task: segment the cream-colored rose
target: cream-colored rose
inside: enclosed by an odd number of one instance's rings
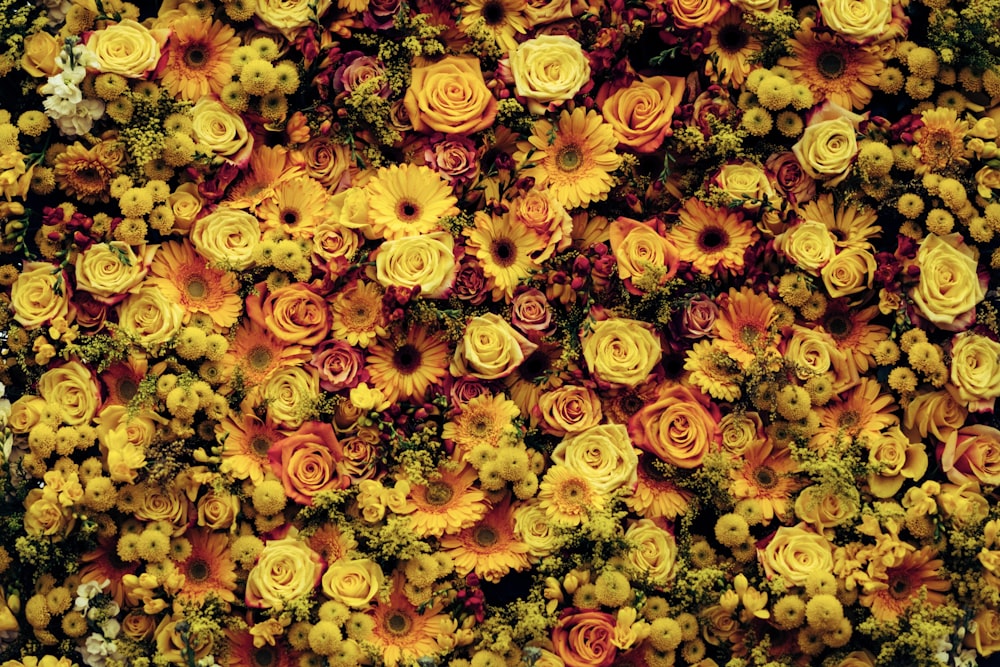
[[[833,566],[832,546],[825,537],[799,525],[794,527],[784,526],[779,527],[771,541],[762,549],[758,549],[758,559],[769,579],[778,576],[782,576],[787,586],[803,586],[813,572],[832,572]]]
[[[56,411],[63,423],[70,425],[89,424],[96,413],[100,403],[100,391],[96,380],[90,369],[76,361],[70,361],[58,367],[50,369],[43,373],[38,383],[38,392]]]
[[[113,73],[129,78],[142,78],[157,66],[161,57],[161,49],[165,47],[170,31],[163,29],[150,30],[143,25],[131,19],[124,19],[118,23],[90,33],[86,41],[87,49],[93,53],[96,60],[97,69],[103,73]]]
[[[528,22],[528,27],[535,27],[554,22],[573,18],[582,14],[587,10],[587,6],[579,0],[528,0],[523,10]]]
[[[873,254],[867,250],[859,248],[845,248],[830,260],[820,271],[823,282],[830,297],[835,298],[852,295],[872,287],[877,264]]]
[[[139,505],[135,511],[136,517],[146,521],[164,521],[173,525],[173,535],[180,535],[186,530],[190,518],[191,504],[183,490],[176,488],[147,484],[141,496]]]
[[[528,554],[534,558],[543,558],[554,552],[560,543],[560,538],[556,533],[554,524],[540,504],[537,499],[533,498],[517,507],[514,511],[514,532],[528,548]]]
[[[449,55],[436,62],[413,67],[411,71],[411,81],[403,100],[414,129],[420,132],[441,132],[447,134],[470,134],[485,129],[493,124],[497,111],[497,101],[485,84],[478,58]]]
[[[928,468],[928,458],[925,447],[922,442],[913,443],[896,427],[892,427],[869,439],[866,443],[869,450],[869,465],[873,471],[868,476],[869,488],[874,496],[880,498],[890,498],[898,492],[906,479],[916,481],[923,477]]]
[[[572,242],[573,220],[558,199],[548,190],[532,189],[522,195],[514,198],[509,205],[509,220],[519,226],[526,226],[538,239],[538,245],[545,245],[541,251],[532,253],[532,258],[537,262],[544,262],[554,253],[566,250]]]
[[[969,412],[950,392],[943,390],[938,390],[920,393],[907,403],[904,413],[903,425],[907,430],[911,430],[921,438],[926,438],[931,435],[941,441],[947,440],[950,434],[962,426],[965,422]]]
[[[236,519],[240,512],[240,502],[238,497],[228,492],[218,492],[214,490],[210,490],[198,499],[196,507],[197,511],[197,525],[206,527],[214,531],[233,530],[237,527]]]
[[[453,251],[454,241],[452,235],[446,232],[433,232],[433,233],[399,238],[383,242],[379,247],[375,256],[376,278],[380,285],[386,288],[393,286],[403,287],[411,289],[419,287],[421,296],[432,298],[440,298],[450,289],[456,270]]]
[[[183,183],[172,191],[166,201],[174,216],[173,232],[188,233],[203,208],[203,202],[196,183]]]
[[[589,372],[602,382],[629,387],[633,387],[644,381],[660,361],[662,356],[662,349],[658,339],[643,322],[624,318],[612,318],[595,322],[583,342],[583,353]]]
[[[817,530],[821,531],[841,525],[852,519],[856,515],[860,505],[860,497],[852,490],[854,497],[852,502],[848,500],[842,490],[830,486],[818,485],[810,485],[801,491],[795,501],[795,514],[803,521],[811,525]]]
[[[260,223],[256,217],[243,210],[224,207],[220,207],[211,213],[195,221],[190,232],[190,239],[199,253],[213,265],[241,272],[254,264],[253,254],[261,239]]]
[[[292,162],[305,168],[310,175],[321,183],[332,192],[338,191],[349,182],[349,176],[353,167],[350,150],[347,146],[333,142],[327,137],[317,137],[312,139],[299,149],[291,151],[289,155]]]
[[[836,254],[836,239],[824,223],[813,220],[805,220],[789,228],[775,237],[775,248],[786,256],[799,268],[815,276],[819,275],[821,270]]]
[[[565,102],[572,99],[590,79],[590,67],[589,62],[579,42],[566,35],[551,35],[543,34],[519,44],[510,54],[510,68],[514,81],[516,94],[526,100],[530,112],[539,115],[555,110]]]
[[[726,12],[730,4],[724,0],[668,0],[669,14],[676,26],[683,29],[702,28],[712,23]]]
[[[282,367],[268,378],[262,388],[262,395],[266,404],[268,419],[283,428],[296,429],[303,423],[305,412],[302,407],[314,404],[319,398],[320,392],[318,371],[310,367]]]
[[[985,289],[977,274],[978,262],[978,251],[964,243],[957,232],[944,236],[929,234],[921,243],[915,258],[920,271],[919,284],[911,290],[910,295],[922,315],[940,328],[949,331],[962,331],[971,324],[975,306],[985,298]]]
[[[453,366],[454,375],[468,374],[478,378],[487,380],[498,379],[510,375],[537,346],[518,332],[503,318],[492,313],[470,319],[462,339],[457,346]]]
[[[795,364],[797,375],[802,381],[818,375],[827,375],[831,382],[835,393],[841,392],[857,383],[859,376],[856,365],[848,353],[839,349],[831,336],[824,331],[795,325],[784,356],[789,361]]]
[[[792,151],[805,172],[814,179],[821,180],[829,187],[835,186],[847,177],[851,166],[858,151],[856,123],[860,117],[834,104],[828,102],[821,112],[813,117],[797,143],[793,145]]]
[[[61,52],[63,43],[50,34],[44,31],[39,31],[34,33],[24,41],[24,52],[21,62],[22,69],[31,76],[40,79],[54,76],[61,70],[56,63],[56,58]]]
[[[649,519],[642,519],[632,524],[623,536],[629,547],[625,554],[625,561],[640,574],[647,576],[652,583],[659,585],[665,585],[674,578],[677,553],[677,546],[675,536]]]
[[[638,456],[629,437],[627,428],[621,424],[606,424],[592,427],[575,435],[568,436],[559,443],[551,455],[552,462],[585,476],[599,493],[608,494],[621,487],[631,489],[637,481]]]
[[[127,442],[143,449],[150,445],[157,433],[159,427],[167,424],[168,420],[152,410],[144,409],[132,412],[125,405],[108,404],[102,408],[95,418],[98,437],[102,440],[106,438],[112,430],[121,430]]]
[[[20,273],[11,286],[11,304],[14,314],[14,319],[26,329],[35,329],[57,318],[68,319],[70,290],[64,273],[56,266],[47,262],[25,262]]]
[[[1000,171],[988,166],[984,166],[976,172],[975,177],[978,194],[986,199],[990,199],[993,195],[993,190],[1000,190]]]
[[[183,323],[184,311],[180,305],[168,299],[158,288],[148,285],[143,285],[118,305],[119,324],[122,332],[135,338],[144,347],[149,348],[166,343],[179,331]]]
[[[76,277],[78,289],[89,292],[95,300],[108,305],[114,305],[136,290],[147,274],[149,266],[159,246],[153,245],[144,245],[139,247],[139,255],[135,253],[130,245],[117,241],[92,245],[79,255],[76,264]]]
[[[768,175],[763,168],[753,162],[746,161],[738,164],[726,164],[719,171],[716,177],[716,185],[731,199],[739,202],[742,208],[749,211],[757,211],[764,201],[775,203],[775,191]]]
[[[310,593],[320,582],[323,566],[321,556],[313,551],[306,542],[293,536],[267,542],[256,563],[247,576],[245,599],[247,607],[282,610],[288,602],[298,599]]]
[[[995,400],[1000,394],[1000,343],[978,334],[967,334],[958,338],[952,347],[951,382],[956,391],[957,399],[968,406],[971,411],[993,410]]]
[[[629,85],[619,88],[600,104],[603,119],[610,125],[619,144],[630,148],[639,153],[650,153],[656,151],[671,132],[671,123],[674,111],[680,102],[685,90],[685,81],[682,77],[662,76],[646,77],[640,76]]]
[[[218,157],[240,165],[247,161],[253,146],[253,138],[241,117],[217,100],[207,97],[199,100],[192,109],[192,130],[194,138],[212,154]]]
[[[823,23],[838,33],[859,42],[879,37],[885,32],[892,18],[892,0],[818,0],[819,9],[823,19]]]
[[[367,607],[384,585],[384,575],[379,565],[370,559],[355,559],[335,562],[329,566],[321,581],[324,593],[332,600],[338,601],[351,608],[360,609]]]
[[[254,7],[254,14],[264,24],[277,29],[291,42],[300,31],[321,18],[331,6],[331,0],[258,0],[250,5]]]
[[[542,429],[546,432],[560,437],[571,433],[578,433],[599,424],[602,419],[602,414],[600,397],[590,388],[573,385],[565,385],[551,391],[542,393],[538,399],[537,409]]]

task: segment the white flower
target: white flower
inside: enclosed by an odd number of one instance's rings
[[[80,584],[77,589],[77,597],[75,601],[75,610],[79,611],[83,611],[89,608],[90,600],[100,594],[106,588],[110,586],[111,580],[107,579],[100,583],[91,581]]]

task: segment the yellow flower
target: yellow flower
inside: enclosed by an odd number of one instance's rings
[[[514,329],[504,318],[492,313],[472,318],[468,323],[462,339],[457,346],[452,369],[485,380],[499,379],[510,375],[537,347]]]
[[[644,518],[633,523],[626,531],[624,537],[630,548],[625,552],[625,563],[639,575],[648,577],[651,583],[662,587],[674,578],[678,550],[674,536],[649,519]]]
[[[150,348],[167,342],[181,329],[185,313],[184,309],[175,301],[168,299],[161,290],[151,285],[143,284],[137,291],[131,294],[118,305],[119,326],[126,335],[134,336],[141,345]]]
[[[53,265],[46,262],[25,262],[21,271],[11,286],[11,303],[14,313],[14,320],[29,330],[38,328],[47,323],[59,318],[67,318],[69,314],[69,301],[70,293],[64,273],[60,271]]]
[[[403,101],[415,130],[419,132],[442,132],[448,134],[472,134],[492,125],[497,113],[497,101],[486,86],[477,58],[449,55],[436,62],[414,67],[411,72],[411,80]]]
[[[139,247],[138,256],[130,245],[116,241],[108,243],[98,243],[90,246],[78,257],[75,266],[76,279],[78,288],[92,294],[95,300],[110,305],[120,302],[127,294],[135,292],[147,274],[149,266],[158,247],[154,245],[144,245]]]
[[[293,535],[280,539],[267,542],[255,565],[247,577],[245,598],[247,607],[282,610],[287,603],[310,593],[320,582],[323,570],[322,558],[304,542]]]
[[[869,487],[875,496],[881,498],[890,498],[896,494],[907,479],[917,481],[926,473],[928,465],[928,457],[923,442],[913,443],[896,426],[867,441],[869,453],[869,463],[872,467],[872,472],[868,476]]]
[[[985,289],[977,273],[978,266],[975,250],[964,243],[957,232],[946,236],[928,235],[921,243],[916,256],[920,271],[919,283],[909,293],[923,316],[940,328],[949,331],[962,331],[970,325],[975,307],[985,296]]]
[[[671,124],[672,116],[685,91],[685,81],[682,77],[664,76],[645,77],[640,75],[627,86],[619,88],[601,103],[601,112],[604,119],[612,128],[619,146],[624,146],[638,153],[652,153],[660,147],[666,137],[672,135]]]
[[[566,35],[549,35],[543,34],[519,44],[511,53],[509,61],[517,96],[527,99],[529,111],[537,115],[554,110],[565,102],[572,99],[590,79],[590,65],[579,42]]]
[[[767,577],[780,576],[784,578],[786,585],[803,586],[809,575],[815,571],[832,572],[833,564],[833,547],[826,538],[801,526],[780,526],[771,541],[762,549],[758,550],[758,557]]]
[[[606,495],[619,488],[631,489],[636,484],[638,457],[629,437],[627,428],[620,424],[605,424],[592,427],[579,433],[566,437],[556,447],[551,454],[552,462],[586,477],[596,491]]]
[[[821,269],[820,273],[828,295],[832,298],[838,298],[852,295],[865,290],[871,288],[877,266],[874,255],[866,249],[849,248],[841,251],[835,256]]]
[[[428,298],[440,298],[449,290],[456,270],[453,250],[454,238],[446,232],[433,232],[428,234],[402,237],[383,242],[375,254],[376,280],[385,288],[396,286],[411,289],[419,287],[421,296]]]
[[[214,266],[229,268],[238,271],[244,270],[254,265],[254,252],[260,242],[260,223],[256,217],[242,210],[221,206],[211,213],[196,220],[191,229],[189,236],[196,250]]]
[[[241,117],[219,102],[208,97],[200,98],[192,109],[192,132],[196,141],[203,145],[214,155],[227,161],[241,165],[247,161],[253,148],[253,138]]]
[[[624,318],[611,318],[595,322],[583,342],[583,353],[588,369],[593,376],[602,382],[627,387],[635,387],[646,379],[661,359],[662,351],[659,340],[642,322]]]
[[[342,560],[331,564],[323,576],[321,581],[323,591],[331,600],[335,600],[355,609],[366,608],[371,601],[377,596],[380,590],[384,585],[384,575],[379,565],[369,559],[354,559],[352,560]]]
[[[878,38],[886,32],[892,19],[892,0],[819,0],[818,5],[825,24],[838,33],[860,43],[873,38]]]
[[[792,146],[792,150],[803,169],[812,178],[824,181],[828,188],[836,186],[847,177],[850,167],[858,152],[856,124],[860,117],[828,101],[820,112],[813,116],[798,142]]]
[[[129,78],[138,78],[143,77],[156,67],[161,57],[161,50],[165,45],[169,32],[164,29],[151,30],[131,19],[123,19],[118,23],[90,33],[86,43],[88,50],[94,54],[98,71],[106,73],[113,73]]]

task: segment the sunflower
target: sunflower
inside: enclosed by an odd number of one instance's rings
[[[125,604],[125,586],[122,580],[124,576],[135,574],[140,566],[140,561],[126,562],[120,559],[117,552],[117,539],[113,537],[99,537],[97,546],[92,550],[79,556],[83,565],[79,572],[81,583],[94,582],[100,584],[106,581],[111,581],[106,593],[120,606]]]
[[[523,415],[527,415],[532,426],[537,425],[539,420],[532,410],[533,406],[537,405],[539,396],[545,392],[562,386],[576,367],[574,363],[565,361],[562,346],[555,342],[542,341],[534,351],[525,358],[512,374],[503,379],[508,393]]]
[[[197,528],[186,531],[185,538],[191,543],[191,551],[187,558],[177,563],[178,570],[186,577],[177,598],[202,603],[211,595],[227,603],[236,601],[234,592],[237,584],[236,567],[229,550],[229,540],[227,535],[206,529]]]
[[[326,189],[316,180],[303,174],[299,174],[293,178],[281,178],[274,187],[269,196],[263,198],[256,212],[262,222],[261,227],[264,231],[278,229],[294,238],[312,238],[316,227],[328,217],[330,198]]]
[[[752,224],[746,221],[736,212],[709,206],[700,200],[692,197],[687,200],[679,213],[679,222],[669,232],[677,247],[680,260],[691,263],[695,270],[705,276],[727,269],[735,272],[744,266],[744,256],[746,249],[758,239],[758,233]]]
[[[693,494],[675,485],[671,479],[655,467],[656,457],[643,452],[639,454],[639,461],[637,469],[637,485],[632,494],[625,497],[624,502],[630,510],[644,518],[654,519],[663,518],[671,521],[686,513]]]
[[[549,519],[558,525],[570,527],[579,525],[587,518],[590,509],[600,510],[605,504],[605,498],[595,487],[587,476],[560,465],[553,465],[545,474],[540,483],[537,496],[541,507]]]
[[[529,567],[528,551],[529,547],[516,536],[509,495],[501,502],[495,505],[480,521],[456,534],[444,536],[441,540],[441,549],[453,559],[457,574],[464,576],[472,572],[489,582],[496,583],[512,570],[523,571]]]
[[[430,476],[426,484],[412,486],[408,500],[410,528],[420,538],[455,533],[476,523],[487,513],[489,506],[484,493],[472,485],[478,478],[477,470],[463,462],[454,471],[443,467]]]
[[[450,635],[452,622],[449,616],[440,613],[440,607],[436,605],[419,609],[408,601],[403,591],[404,577],[398,573],[393,579],[392,592],[387,602],[380,597],[369,614],[375,622],[370,634],[365,640],[366,644],[372,644],[382,658],[386,667],[395,667],[401,663],[416,664],[418,658],[432,657],[442,650],[436,638]]]
[[[853,362],[859,374],[867,373],[874,360],[874,353],[879,344],[888,339],[890,329],[881,325],[871,324],[871,320],[878,314],[878,306],[872,306],[862,310],[853,309],[845,298],[830,302],[824,315],[819,322],[819,327],[835,341],[837,349],[844,353],[849,361]]]
[[[775,349],[779,334],[771,328],[775,317],[775,304],[766,294],[756,292],[744,286],[740,291],[731,288],[715,322],[715,329],[720,348],[746,368],[757,355]]]
[[[448,182],[427,166],[404,163],[380,168],[374,177],[365,186],[368,197],[370,233],[389,240],[441,230],[441,218],[457,214],[457,200]]]
[[[441,383],[448,375],[450,359],[447,339],[430,333],[423,326],[416,326],[409,329],[403,339],[395,343],[379,341],[370,347],[367,366],[373,384],[380,389],[390,402],[409,401],[423,402],[430,387]]]
[[[122,157],[119,152],[106,150],[103,143],[87,148],[79,142],[75,142],[57,155],[54,162],[53,171],[58,186],[67,196],[76,198],[85,203],[91,204],[98,201],[107,202],[110,182],[117,172]]]
[[[231,475],[238,480],[250,479],[254,484],[258,484],[264,480],[266,472],[272,470],[267,453],[273,444],[288,435],[250,413],[243,413],[238,417],[228,416],[215,427],[216,436],[222,445],[220,472]]]
[[[792,71],[797,82],[809,88],[817,100],[828,100],[844,108],[859,109],[868,105],[872,97],[871,87],[877,86],[885,63],[869,49],[844,40],[832,32],[817,32],[813,30],[814,20],[807,18],[801,22],[801,28],[788,43],[792,52],[790,56],[781,58],[778,63]]]
[[[452,443],[460,459],[477,445],[484,444],[498,447],[507,439],[515,435],[516,431],[513,420],[519,416],[520,411],[516,404],[501,394],[494,395],[484,394],[470,400],[445,423],[442,432],[442,438]]]
[[[382,290],[377,284],[358,281],[353,285],[339,292],[334,299],[332,305],[332,332],[334,337],[345,341],[352,345],[365,348],[378,337],[385,337],[387,333],[386,327],[387,323],[382,307]]]
[[[210,95],[219,95],[223,87],[231,81],[233,70],[230,59],[240,43],[240,39],[228,24],[194,15],[187,15],[171,21],[169,27],[171,31],[166,50],[166,62],[160,78],[160,84],[173,96],[188,101],[195,101]]]
[[[255,643],[256,637],[248,630],[238,630],[226,629],[226,641],[223,645],[222,665],[229,667],[294,667],[299,664],[293,652],[280,641],[271,646],[264,641],[259,648]]]
[[[358,544],[350,531],[342,531],[340,527],[333,523],[326,522],[313,532],[309,533],[306,539],[310,546],[315,552],[320,554],[327,563],[333,563],[347,557],[348,553],[357,548]]]
[[[532,135],[525,141],[520,141],[513,157],[516,164],[523,166],[522,177],[533,177],[538,188],[547,188],[566,209],[588,206],[591,202],[605,200],[614,182],[611,173],[621,165],[621,157],[614,151],[617,141],[612,129],[598,112],[578,107],[572,111],[563,110],[556,125],[542,118],[534,124]]]
[[[720,401],[737,401],[741,395],[740,383],[742,379],[742,373],[738,364],[723,349],[724,343],[717,339],[698,341],[686,354],[684,369],[690,373],[688,377],[690,383],[695,385],[705,393]]]
[[[517,34],[526,34],[528,21],[525,12],[527,4],[526,0],[469,0],[461,8],[461,15],[460,26],[467,29],[481,19],[486,30],[503,49],[505,53],[509,53],[517,47]]]
[[[878,219],[877,212],[873,209],[856,205],[842,205],[835,208],[833,194],[826,193],[795,210],[801,219],[822,222],[833,234],[837,248],[846,249],[872,250],[871,239],[881,234],[882,229],[880,225],[876,224]]]
[[[870,607],[872,615],[881,622],[892,622],[905,613],[910,606],[924,595],[927,603],[937,607],[945,602],[945,594],[951,587],[950,582],[942,576],[941,571],[945,561],[936,557],[937,553],[931,546],[908,552],[898,563],[879,572],[880,568],[876,568],[877,574],[860,595],[860,604]]]
[[[706,74],[727,86],[731,85],[738,88],[742,85],[751,69],[749,59],[753,55],[759,53],[761,46],[759,39],[751,32],[751,28],[744,22],[742,12],[734,7],[708,28],[709,42],[704,51],[708,58],[706,65]]]
[[[769,523],[776,516],[783,522],[788,516],[792,506],[791,496],[802,484],[794,475],[798,468],[797,463],[792,459],[790,448],[775,448],[771,441],[763,440],[752,444],[745,449],[741,459],[742,465],[730,471],[731,483],[728,490],[737,501],[748,500],[757,503],[765,520]]]
[[[923,111],[921,118],[923,125],[914,132],[914,144],[912,152],[917,161],[914,173],[921,175],[931,172],[938,172],[965,167],[969,162],[967,158],[964,138],[970,127],[969,121],[960,119],[955,109],[944,107],[938,107]]]
[[[250,319],[245,319],[237,329],[223,360],[226,381],[231,382],[235,379],[246,388],[254,388],[264,383],[274,372],[283,367],[302,365],[311,359],[311,350],[296,344],[288,344],[274,336],[267,328]]]
[[[511,223],[509,216],[495,217],[483,212],[476,212],[475,217],[475,227],[464,229],[463,234],[468,237],[467,249],[478,258],[485,274],[489,279],[494,301],[503,298],[510,300],[516,287],[540,267],[532,257],[532,254],[542,249],[537,245],[538,238],[525,226]]]
[[[885,428],[898,425],[898,417],[894,414],[896,407],[895,400],[891,394],[882,392],[881,384],[873,378],[866,377],[861,379],[859,384],[848,392],[843,400],[835,401],[816,409],[820,424],[810,441],[810,447],[822,452],[832,445],[841,445],[846,439],[847,445],[854,439],[875,436]]]
[[[204,313],[210,316],[215,325],[220,328],[227,328],[235,324],[242,311],[243,301],[238,293],[239,285],[235,274],[209,267],[206,259],[199,255],[191,243],[186,239],[182,241],[168,241],[160,246],[149,269],[149,283],[159,288],[168,300],[179,304],[185,312],[185,322],[189,322],[193,313]]]

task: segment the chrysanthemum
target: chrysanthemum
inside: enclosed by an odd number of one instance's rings
[[[171,35],[166,48],[167,59],[159,83],[173,96],[189,101],[195,101],[211,94],[218,95],[226,84],[230,82],[233,72],[230,60],[240,41],[232,27],[225,23],[190,14],[170,22]]]
[[[896,566],[885,568],[884,573],[879,573],[860,595],[861,604],[870,608],[873,616],[881,622],[891,622],[903,614],[920,596],[922,588],[926,593],[926,601],[930,604],[936,606],[946,602],[944,593],[951,589],[951,583],[942,576],[941,572],[944,562],[930,546],[916,551],[912,551],[904,556]]]
[[[485,394],[472,399],[462,407],[461,411],[454,415],[443,427],[442,438],[453,442],[456,452],[461,456],[468,452],[477,445],[484,444],[499,446],[516,432],[512,421],[521,413],[516,405],[502,394],[493,395]]]
[[[676,486],[670,478],[665,476],[654,465],[655,457],[647,453],[640,453],[637,471],[637,485],[632,494],[623,499],[629,509],[642,517],[652,519],[662,518],[673,520],[686,513],[692,494]]]
[[[183,242],[169,241],[160,246],[150,267],[148,282],[160,289],[167,299],[180,305],[185,312],[185,322],[189,321],[193,313],[204,313],[210,316],[217,327],[226,328],[235,324],[242,311],[243,301],[238,293],[239,285],[236,276],[232,273],[209,267],[206,259],[200,255],[186,238]]]
[[[720,310],[715,326],[720,346],[726,353],[745,367],[759,354],[775,346],[778,339],[777,332],[773,331],[771,326],[775,317],[774,302],[766,295],[745,287],[738,291],[734,288],[730,289],[727,301]]]
[[[554,464],[546,473],[540,483],[537,496],[543,509],[550,520],[562,526],[577,526],[587,518],[589,509],[601,509],[605,503],[605,498],[594,486],[588,477],[564,466]]]
[[[442,550],[453,559],[457,573],[462,576],[474,571],[479,576],[487,581],[497,582],[512,570],[521,571],[529,567],[528,548],[515,534],[513,517],[509,497],[493,507],[480,521],[456,534],[444,536],[441,541]]]
[[[421,325],[408,330],[406,336],[397,342],[380,341],[370,347],[367,365],[374,386],[380,389],[390,402],[407,401],[423,401],[430,387],[441,382],[447,376],[450,361],[448,343],[444,338],[430,333]]]
[[[263,231],[278,229],[295,238],[312,238],[315,228],[326,219],[330,198],[325,188],[316,180],[303,174],[297,177],[281,179],[274,187],[270,195],[264,198],[257,210],[257,214],[261,221]]]
[[[794,476],[798,465],[791,457],[791,450],[787,448],[775,449],[771,441],[760,441],[749,446],[743,453],[741,466],[730,471],[731,481],[729,491],[736,500],[752,500],[758,504],[764,518],[769,522],[776,516],[783,521],[787,517],[792,505],[791,495],[802,485]]]
[[[571,112],[563,110],[556,125],[544,119],[536,121],[532,134],[526,141],[520,141],[514,156],[514,163],[525,166],[520,175],[534,178],[538,188],[547,188],[566,209],[584,206],[606,199],[614,180],[611,174],[621,164],[621,158],[615,151],[617,140],[610,125],[604,122],[602,115],[593,110],[587,111],[581,106]]]
[[[883,325],[871,324],[871,320],[878,314],[878,306],[872,306],[861,311],[852,309],[846,300],[840,299],[829,303],[826,313],[819,322],[820,328],[827,332],[836,343],[837,348],[852,360],[859,373],[866,373],[874,360],[874,354],[879,343],[888,339],[889,329]]]
[[[426,485],[413,485],[407,503],[414,511],[407,513],[412,531],[421,538],[432,536],[436,537],[457,532],[472,525],[481,519],[490,508],[484,493],[472,485],[478,478],[477,471],[468,464],[463,463],[455,470],[441,469],[431,477]]]
[[[508,53],[517,47],[516,35],[525,34],[527,29],[527,18],[525,14],[526,0],[469,0],[461,8],[461,26],[467,28],[476,22],[481,18],[487,31],[492,35],[497,43]]]
[[[382,291],[378,284],[359,281],[353,285],[341,291],[335,298],[332,304],[332,333],[335,338],[345,340],[350,344],[365,348],[376,338],[386,336],[386,319],[382,310]]]
[[[743,267],[745,250],[759,238],[756,229],[736,212],[709,206],[700,200],[692,197],[687,200],[679,213],[679,222],[669,232],[676,245],[680,260],[691,263],[695,270],[704,275],[710,275],[719,270],[738,270]]]
[[[379,652],[387,667],[395,667],[401,663],[415,664],[418,658],[434,656],[441,650],[436,638],[446,636],[450,633],[451,620],[449,616],[440,613],[440,609],[437,605],[420,610],[408,601],[403,591],[403,577],[397,574],[393,582],[391,594],[387,602],[376,597],[377,603],[369,613],[375,621],[370,636],[366,638]]]
[[[859,109],[868,105],[872,97],[871,87],[877,86],[884,64],[882,60],[865,47],[845,41],[834,33],[813,31],[814,22],[807,18],[802,22],[800,31],[788,43],[792,52],[790,56],[780,59],[779,63],[793,72],[797,82],[803,84],[813,92],[815,99],[828,100],[844,108]]]
[[[759,39],[752,33],[751,29],[743,20],[742,12],[733,6],[727,13],[708,28],[709,42],[705,49],[705,54],[709,56],[706,66],[706,74],[725,85],[742,86],[751,69],[749,58],[760,51],[761,45]]]
[[[237,379],[244,387],[251,388],[262,384],[279,368],[305,364],[311,357],[311,351],[303,346],[283,342],[264,327],[250,319],[246,319],[238,328],[223,360],[227,383]]]
[[[392,239],[426,233],[441,229],[440,218],[455,214],[457,201],[448,182],[427,166],[404,164],[380,168],[365,187],[368,196],[369,210],[369,222],[373,233],[386,239]]]
[[[225,602],[233,602],[236,598],[234,592],[237,582],[235,563],[230,555],[228,535],[206,529],[194,528],[185,532],[185,537],[191,544],[191,552],[186,559],[177,563],[177,568],[186,578],[177,598],[202,603],[211,595]]]
[[[542,341],[536,350],[529,354],[513,373],[504,379],[510,397],[518,407],[522,415],[528,416],[533,426],[539,419],[533,414],[532,407],[538,404],[538,398],[542,393],[562,386],[575,366],[569,367],[563,357],[563,348],[557,343]]]
[[[717,339],[698,341],[686,355],[684,369],[690,373],[688,377],[690,382],[717,400],[726,401],[736,401],[741,395],[740,382],[743,376],[739,365],[724,351],[722,342]]]
[[[811,439],[810,447],[822,452],[832,445],[844,442],[849,443],[852,439],[877,435],[882,429],[899,424],[899,420],[895,413],[896,405],[893,396],[889,393],[882,393],[882,387],[876,379],[865,377],[841,401],[834,401],[816,410],[821,424]]]
[[[76,141],[56,156],[53,169],[57,185],[67,196],[76,198],[85,203],[91,204],[97,201],[107,202],[110,182],[117,172],[122,156],[121,152],[108,150],[103,143],[88,148]]]
[[[254,484],[260,483],[271,466],[268,457],[268,451],[275,442],[283,438],[286,434],[249,413],[244,413],[239,416],[228,416],[216,426],[216,434],[222,444],[220,471],[241,480],[249,478]]]
[[[479,260],[484,272],[489,279],[495,300],[512,297],[515,288],[535,270],[540,268],[531,255],[539,250],[537,237],[524,225],[511,224],[508,216],[497,217],[478,211],[475,216],[475,226],[464,230],[464,235],[468,237],[467,247]]]
[[[228,667],[292,667],[298,663],[292,651],[279,640],[274,646],[270,645],[265,642],[259,648],[255,644],[255,636],[248,630],[227,630],[225,646],[221,647],[224,652],[222,656],[222,664]]]
[[[880,234],[883,228],[877,224],[878,218],[877,213],[874,209],[852,205],[842,205],[835,207],[832,193],[819,196],[816,200],[808,202],[798,209],[797,213],[802,219],[821,222],[828,228],[835,238],[835,245],[842,249],[850,249],[871,250],[872,246],[870,240]]]
[[[98,539],[98,544],[95,549],[80,556],[83,565],[79,572],[81,582],[94,582],[100,584],[106,581],[110,581],[110,586],[106,591],[121,607],[125,602],[125,588],[122,578],[126,575],[135,574],[139,567],[140,561],[124,562],[118,557],[116,545],[117,540],[113,537],[105,538]]]
[[[955,109],[946,107],[936,107],[923,112],[921,118],[923,125],[914,132],[915,144],[912,149],[912,154],[918,160],[914,171],[919,175],[961,168],[969,164],[966,154],[964,138],[970,127],[970,123],[959,118]]]

